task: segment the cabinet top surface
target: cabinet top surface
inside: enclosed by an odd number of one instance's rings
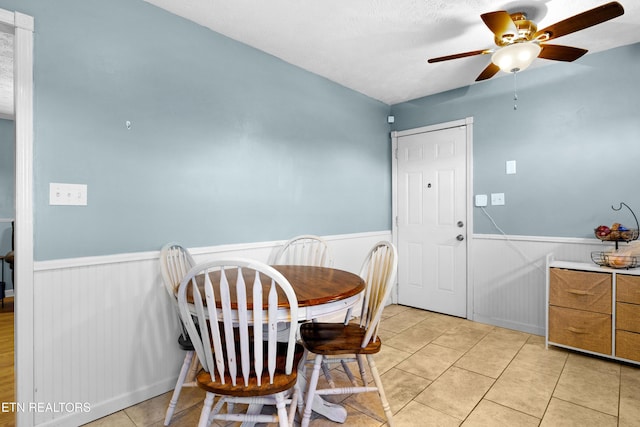
[[[626,269],[616,269],[607,267],[603,267],[592,263],[575,262],[567,261],[549,261],[549,267],[554,268],[561,268],[577,270],[598,272],[611,273],[631,275],[640,276],[640,268]]]

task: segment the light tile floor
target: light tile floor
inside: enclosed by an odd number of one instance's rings
[[[396,305],[386,307],[380,330],[384,348],[375,358],[394,414],[395,425],[403,427],[444,426],[535,426],[618,427],[640,426],[640,366],[621,363],[552,347],[545,349],[543,337],[478,323],[458,318]],[[169,392],[91,423],[91,427],[106,426],[121,427],[161,426],[170,396]],[[344,404],[348,411],[347,426],[386,426],[383,412],[376,394],[368,393],[351,396],[336,396],[331,400]],[[171,425],[175,427],[197,425],[204,395],[199,389],[184,389]],[[339,425],[315,414],[310,426],[321,427]]]

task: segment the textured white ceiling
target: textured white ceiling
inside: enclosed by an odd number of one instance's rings
[[[481,20],[480,14],[498,10],[525,11],[541,28],[606,3],[608,0],[539,0],[517,1],[474,0],[166,0],[144,0],[150,3],[307,70],[386,103],[393,104],[471,84],[490,61],[489,55],[460,59],[434,64],[426,63],[427,58],[493,47],[493,35]],[[595,52],[640,41],[640,0],[621,0],[626,11],[624,15],[607,22],[555,40],[555,44],[566,44]],[[542,66],[552,61],[537,59],[532,67]]]
[[[149,3],[268,53],[290,63],[388,104],[393,104],[472,84],[490,60],[488,55],[460,59],[434,64],[426,63],[427,58],[493,47],[493,35],[481,21],[480,14],[498,10],[525,11],[541,28],[608,2],[604,0],[518,0],[514,1],[486,0],[180,0],[144,0]],[[610,21],[558,39],[553,42],[583,48],[596,52],[640,41],[640,0],[621,0],[626,14]],[[0,32],[0,117],[10,117],[13,113],[12,70],[13,35]],[[531,68],[543,66],[553,61],[537,59]]]

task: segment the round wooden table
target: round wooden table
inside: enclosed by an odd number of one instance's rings
[[[355,274],[342,270],[324,267],[289,265],[276,265],[272,267],[282,274],[290,283],[296,295],[298,302],[298,321],[306,321],[339,314],[354,306],[357,302],[365,286],[363,279]],[[278,296],[279,304],[285,313],[288,307],[287,300],[283,292],[278,288]],[[264,290],[263,295],[263,307],[267,306],[269,279],[265,277],[262,281]],[[255,273],[248,269],[243,271],[244,282],[248,284],[253,283]],[[218,292],[219,276],[219,271],[210,272],[214,290]],[[231,310],[237,309],[237,299],[233,285],[230,290]],[[225,271],[229,283],[235,283],[237,279],[235,269]],[[247,302],[247,309],[252,310],[253,306],[250,297]],[[198,277],[198,284],[202,283],[203,278]]]

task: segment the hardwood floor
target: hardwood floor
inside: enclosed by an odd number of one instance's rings
[[[14,371],[14,298],[5,298],[4,303],[4,308],[0,308],[0,402],[15,402]],[[13,413],[9,412],[3,412],[0,407],[0,427],[15,426],[15,417]]]

